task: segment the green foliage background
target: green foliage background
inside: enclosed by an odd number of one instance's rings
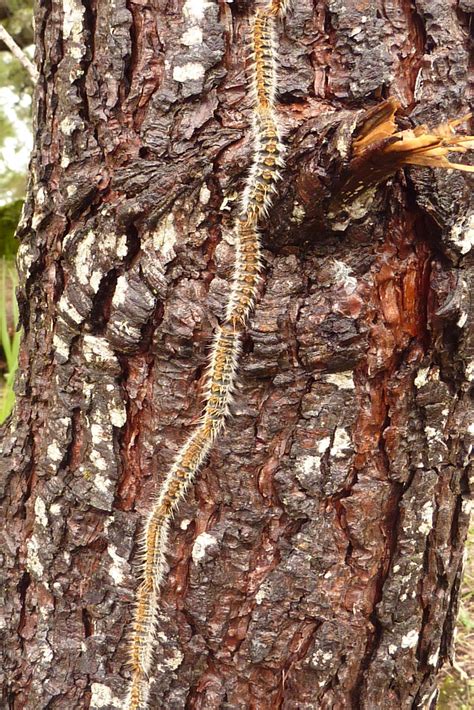
[[[9,89],[12,96],[17,97],[13,110],[14,120],[12,120],[10,113],[0,101],[0,152],[4,146],[6,138],[14,138],[16,134],[15,122],[20,121],[31,125],[31,102],[25,101],[26,96],[31,98],[33,88],[31,80],[27,72],[0,42],[0,89]],[[33,5],[32,0],[0,0],[0,21],[19,46],[32,57],[33,49]],[[0,172],[0,205],[9,200],[15,200],[24,197],[26,176],[24,171],[18,171],[15,165],[2,165]],[[3,231],[0,231],[0,254],[2,249]]]
[[[23,202],[21,198],[0,207],[0,231],[1,239],[0,256],[12,260],[14,259],[17,249],[18,244],[15,238],[15,231],[20,218]]]
[[[15,374],[18,364],[18,358],[21,335],[18,329],[18,309],[15,294],[15,289],[17,280],[16,271],[13,260],[0,259],[0,336],[1,352],[0,363],[3,367],[3,385],[0,389],[0,424],[8,417],[13,407],[15,399],[13,387]]]
[[[26,172],[18,169],[14,161],[9,164],[2,160],[0,167],[0,423],[7,418],[14,404],[13,382],[18,360],[20,334],[17,330],[18,322],[18,312],[15,294],[17,280],[14,259],[18,244],[13,236],[21,214],[26,182]],[[6,101],[0,101],[0,157],[7,139],[16,137],[18,122],[22,122],[29,126],[31,122],[31,102],[25,101],[25,97],[32,95],[33,87],[28,73],[4,46],[0,44],[0,89],[5,97],[5,90],[13,100],[13,110],[6,110]],[[33,0],[0,0],[0,21],[19,46],[32,56],[33,32]]]

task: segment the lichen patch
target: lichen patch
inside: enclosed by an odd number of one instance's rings
[[[335,458],[342,458],[346,456],[352,448],[352,443],[350,438],[346,430],[341,427],[337,427],[335,431],[333,443],[331,449],[331,456]]]
[[[53,461],[58,462],[62,460],[64,454],[59,447],[57,442],[52,442],[47,449],[47,457]]]
[[[103,362],[116,361],[115,355],[106,339],[100,336],[86,335],[84,337],[84,355],[87,362],[90,362],[96,359]]]
[[[44,527],[47,527],[48,523],[48,519],[46,511],[46,506],[43,500],[40,496],[36,496],[34,507],[35,515],[35,521]]]
[[[42,579],[44,572],[44,568],[39,558],[39,551],[41,547],[39,539],[33,534],[27,542],[27,550],[26,567],[36,579]]]
[[[66,40],[70,38],[74,42],[80,42],[83,30],[83,18],[85,11],[84,5],[78,0],[63,0],[63,38]]]
[[[209,547],[216,544],[216,540],[213,536],[206,532],[204,532],[198,535],[194,543],[192,551],[192,558],[195,564],[200,562],[205,559],[207,552]]]
[[[111,708],[123,708],[122,700],[113,695],[112,690],[106,685],[99,683],[91,683],[91,697],[90,706],[91,710],[98,708],[107,708],[107,710]]]
[[[324,376],[324,381],[335,385],[340,389],[347,390],[351,390],[355,389],[355,385],[354,381],[353,372],[349,370],[348,371],[333,373]]]
[[[313,473],[319,473],[320,469],[321,457],[317,456],[310,456],[312,455],[303,457],[297,464],[297,468],[304,474],[307,475]]]
[[[413,648],[417,646],[419,637],[419,634],[417,630],[413,629],[403,636],[401,640],[401,648]]]
[[[185,18],[192,20],[196,22],[201,22],[204,18],[206,9],[213,4],[208,0],[186,0],[183,9],[183,14]]]
[[[93,450],[90,454],[90,460],[93,465],[97,470],[102,471],[106,471],[108,468],[106,460],[105,460],[98,450]],[[109,480],[102,476],[96,476],[94,480],[96,487],[103,492],[109,492],[110,482]]]
[[[184,45],[189,47],[196,46],[202,44],[203,38],[203,32],[200,27],[195,25],[186,30],[180,38],[180,42]]]
[[[128,287],[129,289],[127,278],[125,275],[121,275],[117,280],[116,287],[114,293],[113,300],[113,304],[116,308],[122,305],[126,302]]]
[[[324,453],[330,446],[331,442],[330,437],[324,437],[318,442],[317,446],[318,450],[320,453]]]
[[[429,534],[433,527],[434,505],[428,500],[423,506],[421,512],[422,521],[419,527],[419,532],[425,535]]]
[[[88,285],[93,266],[91,257],[93,245],[96,243],[96,234],[90,229],[78,245],[76,255],[74,262],[75,269],[78,280],[82,285]]]
[[[63,294],[60,299],[58,303],[58,308],[63,314],[68,316],[71,320],[79,324],[82,323],[83,319],[82,315],[78,312],[76,308],[70,303],[66,294]]]
[[[127,560],[118,554],[117,549],[114,544],[110,544],[107,549],[107,551],[113,562],[108,571],[109,575],[117,585],[121,584],[124,578],[129,566]]]
[[[126,423],[127,418],[126,411],[125,407],[122,402],[118,403],[118,402],[111,405],[109,411],[111,424],[115,427],[120,428]]]
[[[457,248],[461,254],[466,254],[471,250],[474,245],[474,215],[464,215],[461,219],[453,225],[449,236],[450,240]]]
[[[180,83],[185,83],[189,81],[198,81],[204,77],[205,70],[203,64],[196,62],[188,62],[182,65],[174,67],[173,72],[173,79]]]

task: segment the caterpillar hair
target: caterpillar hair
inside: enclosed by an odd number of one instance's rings
[[[282,17],[286,14],[292,4],[292,0],[273,0],[270,4],[268,9],[268,13],[274,16],[278,15]]]
[[[231,287],[224,319],[213,340],[204,396],[204,411],[198,427],[191,434],[178,452],[147,517],[142,538],[142,580],[136,593],[134,617],[129,646],[131,675],[126,704],[127,710],[147,710],[150,690],[150,672],[152,664],[160,587],[166,572],[166,559],[170,523],[177,508],[196,476],[216,439],[224,427],[235,387],[242,335],[257,298],[262,264],[258,223],[267,215],[283,164],[283,147],[275,111],[276,77],[275,17],[283,17],[290,5],[289,1],[271,0],[264,9],[256,9],[252,29],[252,76],[254,145],[252,163],[242,196],[240,212],[235,225],[236,255]]]

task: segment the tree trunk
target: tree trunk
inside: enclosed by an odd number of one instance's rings
[[[468,190],[462,174],[419,168],[397,173],[351,221],[328,228],[324,196],[332,193],[334,157],[354,119],[389,95],[398,98],[412,122],[434,124],[463,114],[467,84],[469,0],[326,0],[298,0],[279,29],[280,83],[278,107],[289,148],[281,188],[262,233],[266,263],[264,287],[245,339],[232,418],[173,523],[168,575],[162,591],[151,707],[173,709],[432,708],[436,700],[436,673],[450,655],[467,525],[468,363],[470,351]],[[37,58],[40,71],[30,189],[19,231],[20,303],[24,333],[15,413],[3,437],[1,465],[4,536],[3,708],[120,708],[128,688],[127,639],[138,581],[137,542],[145,513],[177,450],[200,417],[209,343],[223,313],[233,261],[232,222],[251,158],[251,99],[247,66],[250,1],[55,2],[40,2],[36,12]]]

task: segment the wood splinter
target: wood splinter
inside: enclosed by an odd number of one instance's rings
[[[341,207],[349,204],[365,193],[393,175],[401,168],[409,165],[474,172],[474,166],[450,161],[449,152],[464,153],[474,148],[474,135],[458,135],[454,129],[470,119],[471,114],[447,121],[431,129],[425,124],[400,131],[394,117],[401,106],[397,99],[391,98],[366,113],[353,141],[351,158],[336,197],[331,204],[330,216],[336,216]]]

